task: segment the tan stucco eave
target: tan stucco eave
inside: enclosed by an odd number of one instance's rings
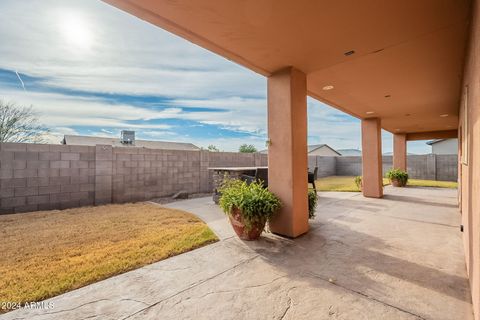
[[[422,140],[442,139],[457,138],[458,136],[458,130],[447,130],[443,131],[438,131],[424,132],[408,133],[407,136],[407,141]]]

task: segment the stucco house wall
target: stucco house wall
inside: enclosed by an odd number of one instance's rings
[[[474,1],[472,8],[472,19],[469,44],[465,64],[461,106],[460,104],[459,139],[459,188],[460,192],[459,196],[462,219],[464,244],[466,259],[466,263],[472,294],[472,301],[476,320],[480,319],[480,199],[480,146],[480,6],[479,1]]]

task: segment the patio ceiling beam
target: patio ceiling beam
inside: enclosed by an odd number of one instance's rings
[[[445,130],[443,131],[439,131],[421,132],[409,133],[406,135],[407,141],[423,140],[442,139],[457,138],[458,136],[458,130]]]

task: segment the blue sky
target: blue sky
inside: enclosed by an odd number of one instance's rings
[[[118,136],[121,129],[135,129],[138,138],[147,139],[191,142],[204,147],[213,144],[226,151],[235,151],[243,143],[254,144],[259,150],[264,148],[267,129],[266,100],[266,78],[178,37],[127,14],[100,1],[39,0],[1,0],[0,8],[0,99],[23,105],[32,105],[43,123],[51,129],[51,142],[58,142],[66,134]],[[308,101],[308,144],[326,143],[336,149],[360,147],[360,121],[309,97]],[[428,153],[430,148],[423,142],[409,143],[409,153]],[[383,132],[383,152],[392,150],[392,134]]]

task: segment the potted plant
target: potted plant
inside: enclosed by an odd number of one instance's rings
[[[407,183],[408,179],[408,175],[405,171],[398,169],[390,169],[386,174],[386,176],[390,181],[393,187],[404,187]]]
[[[309,219],[313,219],[315,216],[315,210],[318,204],[318,197],[316,192],[312,190],[309,190],[308,195],[308,203],[309,215]]]
[[[239,180],[226,180],[220,189],[221,195],[219,204],[222,209],[229,218],[233,228],[238,236],[244,240],[257,240],[264,229],[266,223],[281,206],[280,200],[259,182],[253,182],[249,183]]]
[[[362,176],[356,176],[354,179],[354,181],[357,187],[361,192],[362,190],[363,185],[362,180]]]

